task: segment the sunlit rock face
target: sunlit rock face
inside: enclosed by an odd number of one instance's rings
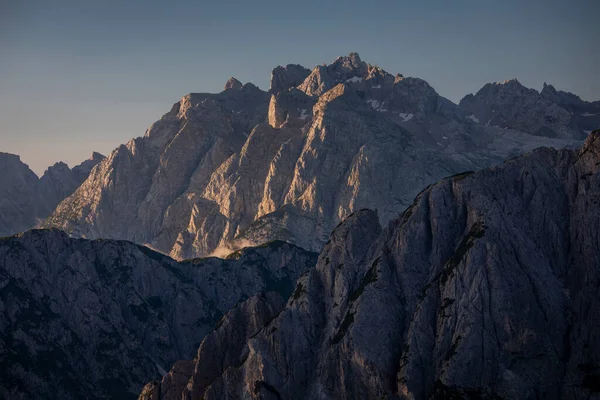
[[[489,169],[456,175],[431,185],[418,195],[410,207],[383,229],[378,214],[369,210],[356,211],[334,230],[319,257],[317,265],[299,278],[288,303],[262,295],[242,303],[227,314],[218,328],[204,338],[191,365],[177,363],[168,375],[147,385],[140,399],[419,399],[442,398],[523,399],[597,399],[600,375],[600,343],[595,335],[600,329],[600,230],[600,131],[595,131],[578,151],[542,148]]]
[[[192,94],[185,96],[141,137],[119,147],[95,169],[74,194],[62,202],[47,220],[44,226],[60,228],[76,237],[125,239],[152,246],[178,259],[227,253],[239,248],[272,240],[284,240],[314,251],[320,251],[333,227],[354,211],[364,208],[377,209],[381,224],[386,224],[409,205],[416,194],[429,184],[449,175],[490,166],[541,146],[578,147],[583,141],[563,129],[557,135],[518,124],[497,126],[442,97],[423,79],[388,74],[381,68],[362,61],[356,52],[310,71],[296,64],[274,68],[269,93],[232,78],[220,94]],[[555,103],[538,95],[535,104],[552,114]],[[520,89],[511,94],[514,99],[529,98],[529,91]],[[557,111],[556,117],[562,122],[563,111]],[[507,110],[505,121],[513,117]]]
[[[204,335],[212,331],[222,315],[238,303],[261,292],[274,291],[273,297],[283,304],[294,288],[295,280],[315,264],[317,255],[283,242],[272,242],[261,247],[238,251],[227,260],[214,258],[192,260],[179,263],[166,256],[144,247],[125,241],[72,239],[59,230],[32,230],[17,236],[0,239],[0,399],[80,399],[135,398],[147,381],[159,378],[179,359],[192,359]]]

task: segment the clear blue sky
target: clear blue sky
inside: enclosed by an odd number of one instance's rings
[[[220,91],[230,75],[267,90],[271,69],[279,64],[298,63],[311,67],[356,50],[365,61],[381,66],[389,72],[424,78],[441,94],[456,102],[466,94],[477,91],[484,83],[517,77],[524,85],[540,90],[544,81],[589,100],[600,99],[600,23],[600,0],[507,0],[501,1],[483,0],[307,1],[265,0],[162,1],[146,0],[0,0],[0,151],[16,153],[38,173],[56,161],[63,160],[71,166],[86,158],[94,150],[107,154],[119,144],[144,133],[146,129],[187,92]]]

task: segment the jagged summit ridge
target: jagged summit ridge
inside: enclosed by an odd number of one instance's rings
[[[185,96],[141,137],[115,150],[76,192],[57,207],[45,226],[61,228],[73,235],[90,238],[105,237],[147,243],[178,259],[209,255],[218,250],[237,248],[276,239],[289,241],[313,250],[319,250],[326,241],[330,230],[354,211],[367,207],[378,209],[382,224],[389,221],[410,204],[414,195],[427,185],[445,176],[489,166],[543,145],[560,148],[580,146],[581,142],[570,138],[564,125],[560,135],[544,130],[526,133],[501,124],[487,123],[489,119],[442,97],[425,80],[389,74],[379,67],[366,63],[353,53],[310,71],[298,65],[279,66],[272,71],[271,90],[264,92],[252,84],[228,83],[229,88],[218,94],[195,93]],[[540,99],[546,114],[562,116],[565,111],[548,100]],[[501,88],[483,90],[493,104]],[[527,89],[518,89],[513,96],[529,96]],[[478,96],[473,107],[479,109]]]
[[[40,221],[48,216],[62,200],[72,193],[87,177],[92,168],[105,157],[97,153],[93,153],[90,159],[71,169],[63,162],[58,162],[48,168],[40,179],[26,164],[21,161],[20,156],[7,153],[0,153],[0,236],[6,236],[35,227]]]
[[[270,89],[271,93],[277,93],[299,85],[304,81],[311,71],[303,66],[296,64],[289,64],[285,66],[279,66],[274,69],[271,74]]]
[[[233,77],[231,77],[226,83],[224,88],[225,90],[230,89],[232,89],[237,90],[242,89],[243,86],[241,82],[235,78]]]
[[[585,102],[575,95],[566,92],[558,91],[552,86],[545,83],[541,92],[524,87],[516,78],[500,83],[486,84],[475,95],[469,94],[460,101],[459,106],[464,112],[471,115],[473,119],[490,126],[522,130],[531,134],[541,136],[585,139],[589,133],[600,125],[600,102]]]

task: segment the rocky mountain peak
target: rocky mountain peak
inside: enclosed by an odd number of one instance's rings
[[[25,174],[33,179],[34,176],[37,181],[37,175],[30,170],[28,165],[22,162],[20,156],[10,153],[0,152],[0,170],[2,173],[0,176],[0,181],[5,180],[11,179],[13,175]]]
[[[7,153],[0,153],[0,237],[19,232],[34,226],[37,221],[38,209],[41,205],[41,200],[38,193],[39,179],[37,175],[31,170],[27,164],[23,163],[18,155]]]
[[[594,123],[600,122],[588,117],[594,117],[596,112],[593,103],[587,103],[572,94],[556,91],[552,86],[545,84],[541,93],[534,89],[525,87],[516,78],[500,83],[486,84],[474,95],[469,95],[462,99],[458,107],[472,118],[488,126],[519,130],[538,136],[582,139],[586,137],[588,132],[595,128]],[[600,102],[597,110],[600,112]]]
[[[242,89],[243,85],[240,81],[233,77],[231,77],[226,83],[224,89],[225,90],[231,89],[235,90],[239,90]]]
[[[20,156],[12,153],[0,152],[0,169],[3,173],[0,177],[1,180],[4,175],[5,178],[9,178],[11,173],[13,173],[16,171],[28,171],[37,177],[29,168],[29,166],[22,161]]]
[[[94,151],[91,156],[88,160],[97,161],[101,161],[106,158],[105,156],[100,153]]]
[[[301,84],[311,72],[309,69],[297,64],[289,64],[285,66],[279,66],[272,70],[270,85],[270,91],[273,93],[278,93]]]
[[[65,163],[61,161],[58,161],[47,169],[47,172],[54,171],[61,171],[70,170],[69,166]]]
[[[511,78],[513,79],[508,79],[501,82],[495,82],[495,85],[502,85],[518,87],[523,86],[518,80],[517,78]]]
[[[359,71],[363,69],[367,66],[367,63],[363,62],[357,52],[352,52],[347,56],[339,56],[331,65],[332,69],[340,71],[340,72],[345,71]]]
[[[502,132],[492,126],[501,124],[488,117],[466,113],[440,95],[423,79],[391,75],[378,66],[367,64],[355,53],[309,71],[296,63],[277,67],[272,71],[271,88],[268,93],[248,84],[216,94],[196,93],[187,96],[148,130],[146,136],[116,150],[76,192],[59,206],[45,225],[59,227],[76,236],[119,238],[150,244],[178,259],[209,255],[216,251],[239,248],[238,244],[258,244],[275,239],[289,241],[312,250],[321,249],[332,228],[352,212],[365,207],[377,208],[383,224],[406,208],[420,188],[444,176],[491,165],[522,152],[547,144],[560,148],[572,144],[568,141],[550,141],[521,132]],[[494,102],[511,105],[510,97],[490,91],[489,98],[481,92],[474,104],[482,103],[491,115]],[[514,107],[514,114],[519,115],[527,109]],[[553,118],[553,109],[547,109],[548,119]]]
[[[540,93],[542,96],[550,100],[556,101],[560,99],[560,96],[554,86],[545,82],[544,81],[542,90]]]
[[[96,153],[95,159],[87,160],[72,169],[65,162],[58,162],[48,168],[40,178],[26,164],[21,161],[20,156],[7,153],[0,153],[0,236],[4,236],[17,233],[35,227],[40,220],[48,216],[56,206],[76,189],[87,177],[91,169],[98,163],[102,156]]]
[[[72,168],[74,174],[77,175],[77,179],[79,184],[85,180],[95,166],[107,158],[105,156],[97,152],[93,152],[90,158],[84,161],[80,164]]]
[[[262,92],[262,90],[257,86],[250,82],[248,82],[242,86],[242,90],[249,91],[257,91]]]
[[[368,78],[369,70],[370,65],[362,61],[357,53],[351,53],[347,56],[340,56],[332,64],[321,66],[317,66],[298,88],[310,96],[319,96],[339,83],[348,82],[360,82]]]
[[[350,52],[348,56],[347,57],[350,61],[356,65],[357,65],[363,62],[362,61],[358,53],[356,52]]]
[[[19,162],[21,161],[20,156],[15,154],[3,152],[0,152],[0,160],[2,160],[4,162]]]
[[[556,89],[554,86],[544,83],[542,91],[540,93],[541,97],[565,109],[571,113],[574,125],[579,125],[584,132],[589,132],[600,126],[600,101],[589,102],[583,100],[578,96],[572,93]]]

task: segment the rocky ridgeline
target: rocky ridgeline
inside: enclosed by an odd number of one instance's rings
[[[97,153],[93,153],[91,158],[72,169],[62,162],[57,163],[46,170],[41,179],[21,161],[19,156],[6,153],[0,153],[0,236],[8,236],[34,227],[50,214],[62,200],[74,192],[81,183],[87,178],[93,167],[105,157]]]
[[[334,227],[354,211],[364,208],[377,209],[381,224],[386,224],[410,205],[415,195],[427,185],[449,175],[490,166],[540,146],[579,147],[586,132],[564,111],[587,107],[584,115],[592,114],[596,103],[576,102],[561,91],[555,97],[522,88],[517,84],[496,85],[456,105],[441,96],[423,79],[392,75],[352,54],[311,70],[295,64],[273,69],[269,93],[232,78],[220,94],[192,94],[185,96],[141,137],[117,148],[69,198],[65,199],[48,219],[44,226],[59,228],[76,237],[124,239],[148,244],[178,259],[226,253],[242,247],[279,239],[319,252]],[[496,106],[502,119],[488,123],[487,116]],[[530,114],[552,116],[552,124],[543,119],[529,122]]]
[[[461,109],[470,114],[468,117],[475,121],[483,123],[487,126],[516,129],[539,136],[585,139],[590,132],[600,126],[600,102],[585,102],[577,96],[567,92],[557,91],[553,86],[545,84],[541,92],[524,87],[516,78],[502,83],[487,84],[474,95],[471,94],[462,99],[459,105]]]
[[[159,377],[177,360],[191,358],[203,337],[213,329],[223,314],[240,302],[262,291],[275,291],[268,299],[282,303],[293,290],[295,279],[315,264],[317,255],[283,242],[273,242],[260,247],[239,251],[226,260],[214,258],[190,260],[179,263],[147,248],[123,241],[73,239],[58,230],[33,230],[17,236],[0,239],[0,372],[0,399],[76,399],[135,398],[146,382]]]
[[[334,230],[316,265],[300,278],[286,305],[276,296],[261,295],[237,306],[224,317],[218,328],[204,339],[193,361],[180,362],[161,380],[148,383],[139,399],[423,399],[427,398],[578,399],[598,398],[600,391],[600,302],[598,295],[600,276],[600,131],[593,132],[579,151],[542,148],[489,169],[450,177],[428,187],[417,196],[410,208],[382,230],[377,213],[367,210],[354,213]]]

